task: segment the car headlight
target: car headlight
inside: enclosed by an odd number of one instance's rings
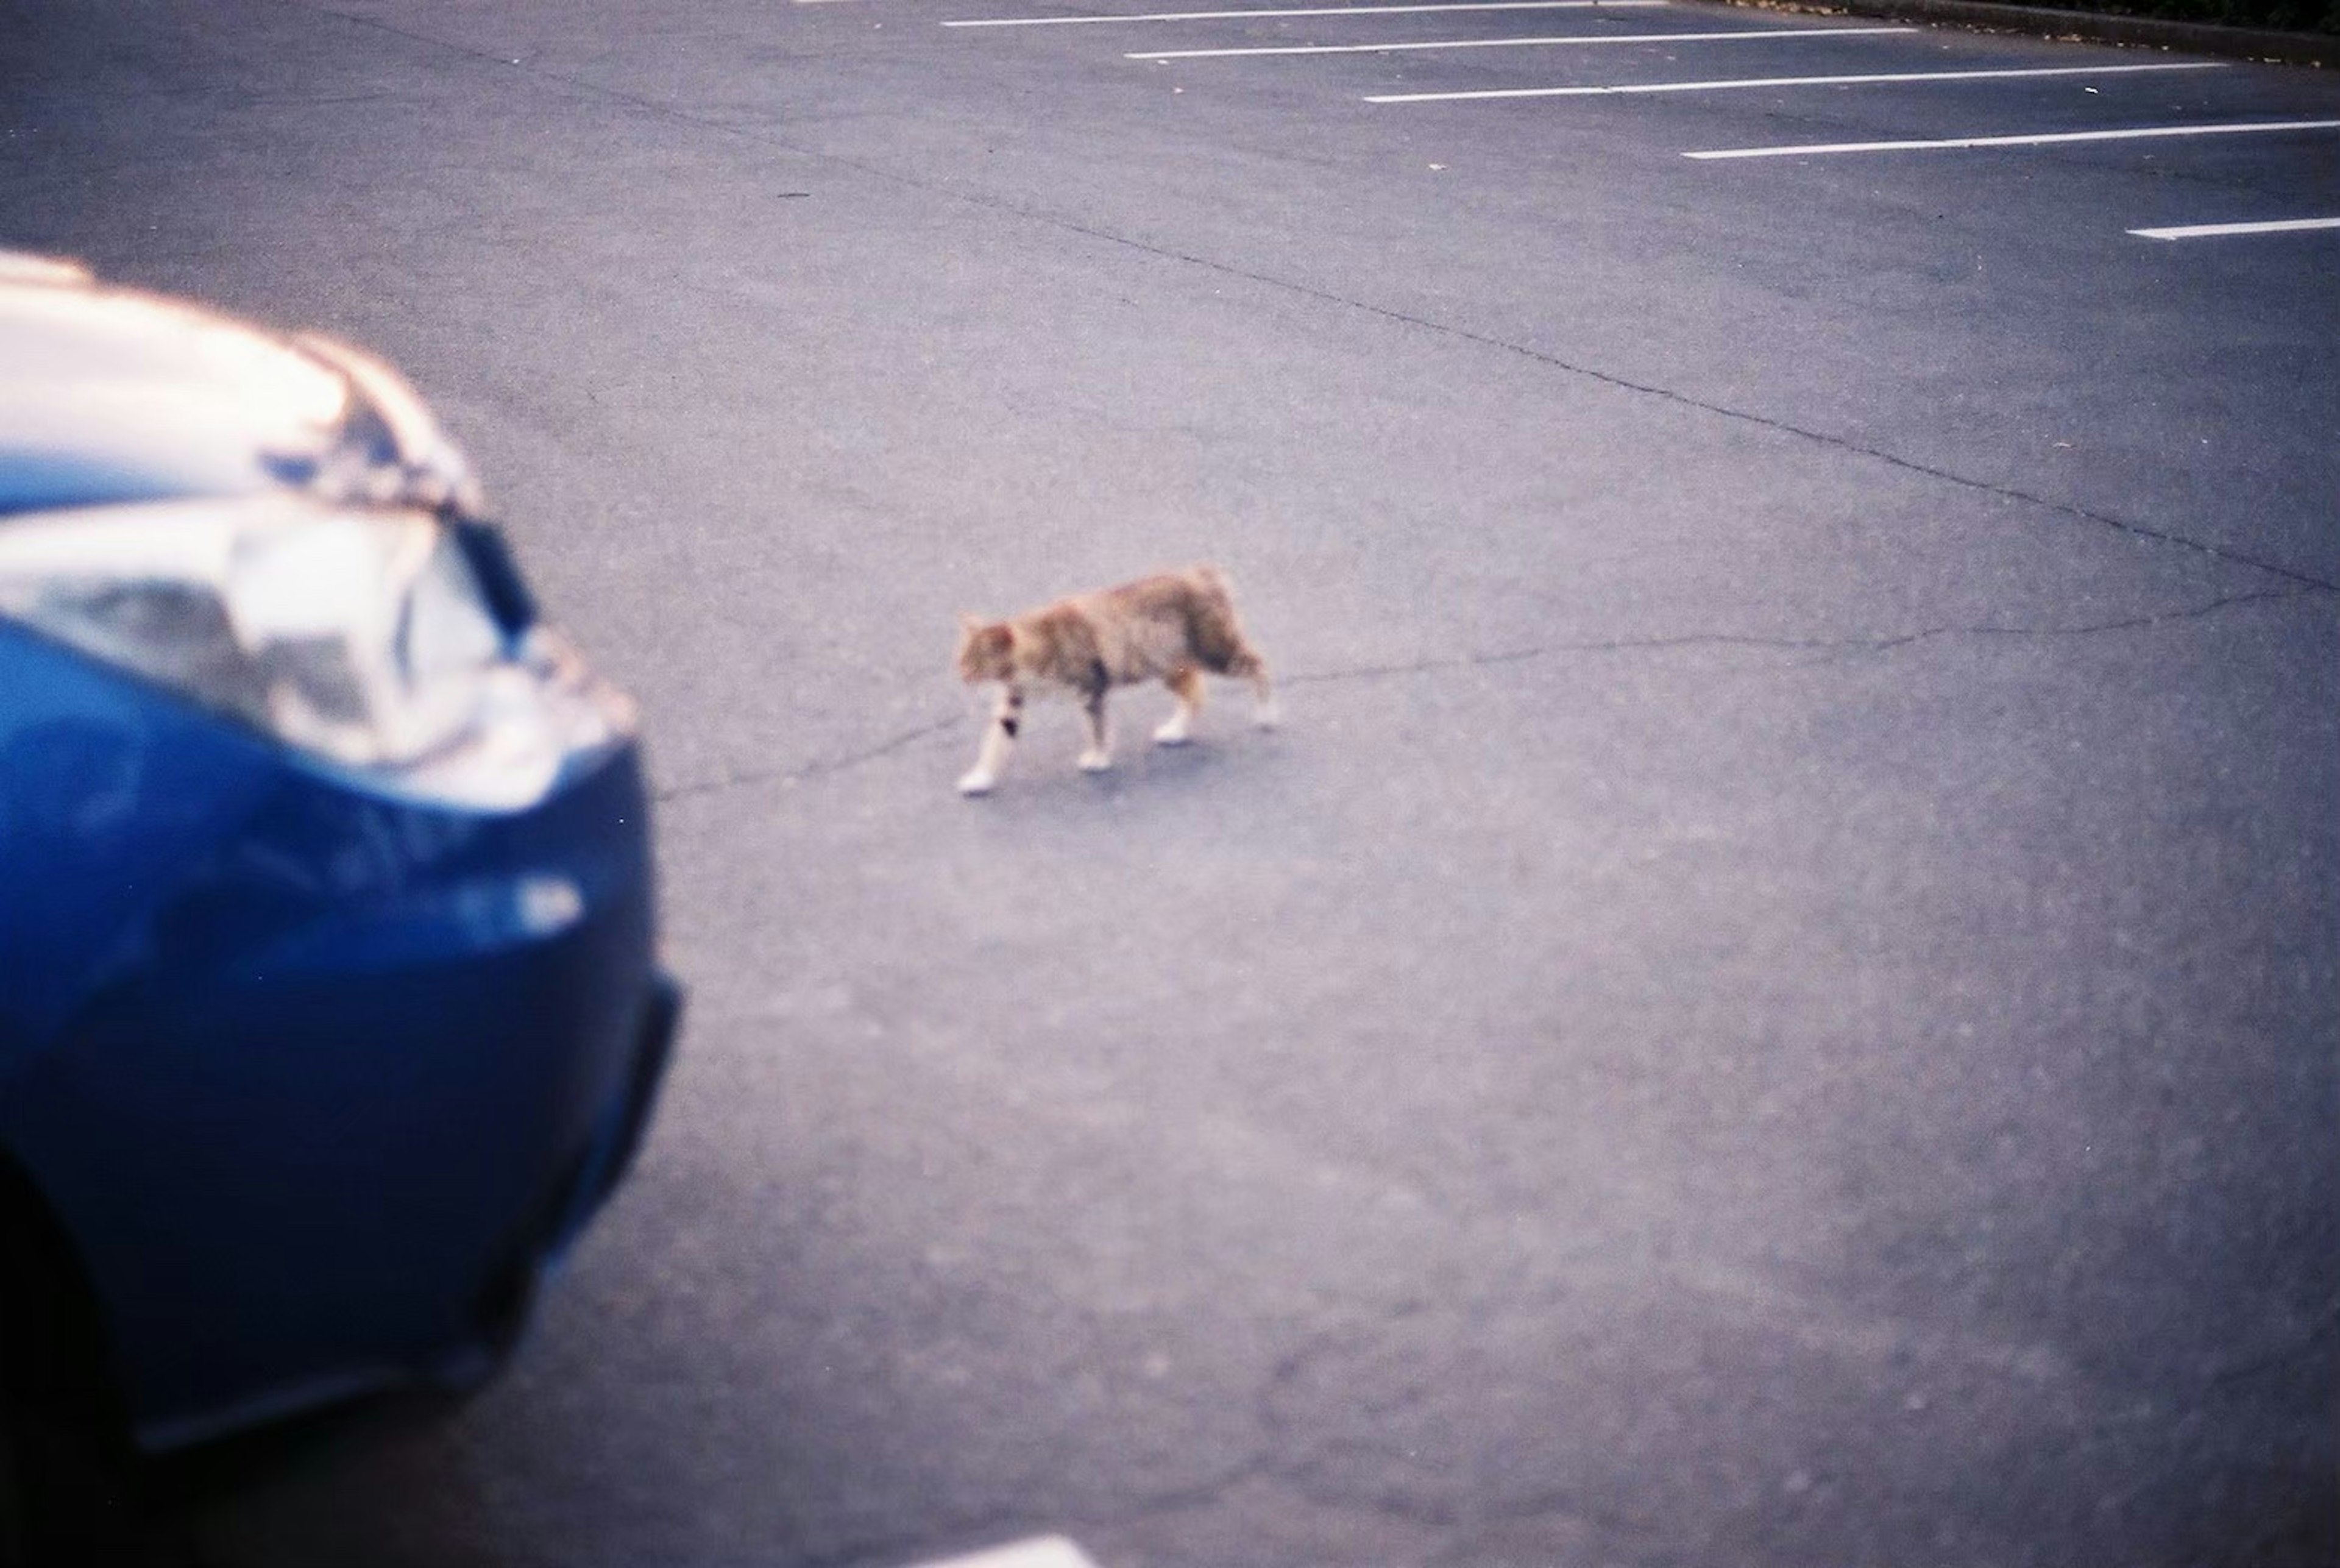
[[[66,511],[0,524],[0,613],[260,729],[300,750],[415,795],[485,809],[517,809],[540,800],[574,760],[631,733],[631,705],[590,673],[553,631],[511,613],[517,581],[456,524],[430,511],[350,509],[307,497],[275,495]]]

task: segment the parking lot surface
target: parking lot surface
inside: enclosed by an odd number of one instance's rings
[[[2340,1543],[2331,1394],[2340,1372],[2340,83],[2315,71],[1692,3],[1278,5],[1008,0],[31,3],[0,27],[0,240],[372,345],[407,368],[476,457],[548,606],[644,702],[661,814],[670,961],[693,988],[686,1042],[645,1159],[504,1378],[459,1412],[310,1430],[183,1484],[182,1524],[218,1565],[906,1564],[1046,1535],[1102,1565],[2326,1563]],[[957,797],[979,720],[947,669],[957,621],[1203,558],[1222,563],[1285,692],[1285,726],[1255,733],[1229,690],[1191,749],[1148,750],[1158,695],[1124,694],[1117,769],[1078,774],[1076,715],[1043,708],[994,797]]]

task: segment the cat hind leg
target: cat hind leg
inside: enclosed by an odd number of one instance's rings
[[[1247,680],[1253,687],[1254,700],[1254,723],[1260,729],[1274,729],[1280,721],[1281,714],[1265,662],[1247,644],[1239,648],[1227,662],[1223,673],[1234,678]]]
[[[1181,666],[1164,678],[1164,683],[1174,693],[1177,705],[1171,717],[1155,730],[1153,739],[1157,745],[1179,747],[1191,740],[1193,724],[1203,706],[1205,695],[1204,685],[1199,672],[1193,666]]]

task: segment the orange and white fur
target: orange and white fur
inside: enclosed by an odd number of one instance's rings
[[[1026,695],[1035,689],[1066,690],[1081,700],[1090,742],[1078,759],[1084,771],[1103,771],[1113,765],[1106,702],[1110,688],[1159,680],[1171,690],[1178,706],[1153,735],[1157,745],[1186,743],[1204,701],[1203,672],[1249,680],[1256,698],[1256,722],[1271,727],[1277,718],[1266,666],[1241,631],[1225,577],[1207,563],[1185,571],[1158,574],[1094,593],[1073,596],[1009,620],[989,622],[965,617],[957,658],[957,672],[969,685],[995,681],[1000,690],[975,764],[957,782],[960,792],[974,797],[992,790],[1021,727]]]

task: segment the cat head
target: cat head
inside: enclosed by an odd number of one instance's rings
[[[972,616],[962,617],[960,637],[957,656],[957,667],[961,679],[969,684],[1008,680],[1013,672],[1014,632],[1006,622],[985,622]]]

